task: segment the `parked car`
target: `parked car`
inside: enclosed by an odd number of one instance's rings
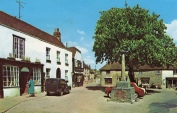
[[[134,87],[135,91],[135,98],[142,97],[144,96],[146,91],[145,90],[144,88],[138,87],[136,83],[132,82],[130,82],[132,87]],[[107,96],[111,98],[111,94],[112,88],[115,88],[113,87],[106,87],[105,90],[105,94],[106,92]]]
[[[45,87],[48,97],[51,93],[56,93],[60,95],[61,97],[63,94],[70,93],[71,88],[72,87],[67,85],[67,81],[65,79],[57,78],[48,78],[47,80],[46,78]]]

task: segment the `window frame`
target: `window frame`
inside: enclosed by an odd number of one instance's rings
[[[68,81],[68,70],[65,70],[65,80]]]
[[[156,70],[155,73],[156,75],[160,75],[161,74],[161,70]]]
[[[2,78],[3,76],[3,87],[19,87],[19,67],[18,66],[14,66],[4,65],[1,67],[3,67],[2,72],[3,70]],[[7,69],[8,67],[9,69],[10,70]]]
[[[56,54],[56,58],[57,64],[61,65],[59,64],[61,64],[60,59],[60,51],[57,51]]]
[[[41,85],[41,69],[39,68],[33,68],[33,77],[32,75],[35,85]]]
[[[25,38],[20,37],[15,35],[13,35],[13,56],[14,58],[18,58],[23,59],[25,56]],[[21,50],[22,49],[24,50]]]
[[[51,49],[48,47],[46,47],[46,61],[47,63],[51,63],[50,57],[50,53]]]
[[[65,66],[66,66],[70,65],[68,63],[68,54],[65,54]]]
[[[104,78],[105,84],[106,85],[112,85],[112,78]]]
[[[177,69],[176,69],[174,70],[173,71],[173,75],[177,75]]]

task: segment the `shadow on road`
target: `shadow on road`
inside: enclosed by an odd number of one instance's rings
[[[172,99],[174,100],[170,100],[162,103],[158,102],[154,102],[149,105],[149,110],[150,108],[149,113],[157,113],[155,112],[160,113],[167,113],[171,112],[170,109],[173,108],[174,108],[174,111],[177,106],[177,99]],[[177,111],[173,112],[176,113],[176,112]]]
[[[161,91],[158,91],[154,89],[147,89],[145,90],[149,93],[161,93]]]
[[[87,86],[85,87],[89,90],[99,90],[104,92],[106,87],[102,86]]]

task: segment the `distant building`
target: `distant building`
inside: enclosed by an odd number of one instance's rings
[[[72,71],[73,69],[72,76],[72,81],[74,85],[74,86],[79,87],[79,86],[83,86],[84,78],[83,74],[84,70],[84,63],[81,51],[75,47],[68,47],[68,50],[72,51],[72,69],[73,67]]]
[[[84,83],[88,84],[88,83],[90,79],[90,64],[89,66],[84,63],[84,73],[83,71],[84,79]]]
[[[161,86],[165,88],[172,87],[177,87],[177,67],[170,67],[167,69],[168,68],[157,67],[153,67],[153,68],[149,66],[140,66],[139,69],[134,69],[134,73],[136,81],[136,82],[138,85],[143,84],[145,84],[149,86],[150,88],[152,84],[153,84],[157,86]],[[100,67],[101,77],[101,85],[108,85],[108,86],[112,85],[115,86],[117,81],[121,81],[121,64],[117,63],[109,63],[111,64],[107,64],[101,68]],[[127,81],[129,79],[128,74],[128,69],[126,66],[126,74],[125,76]]]

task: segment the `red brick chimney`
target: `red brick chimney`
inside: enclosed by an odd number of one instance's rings
[[[55,28],[54,31],[53,36],[56,37],[60,42],[61,40],[61,32],[60,34],[59,28]]]

